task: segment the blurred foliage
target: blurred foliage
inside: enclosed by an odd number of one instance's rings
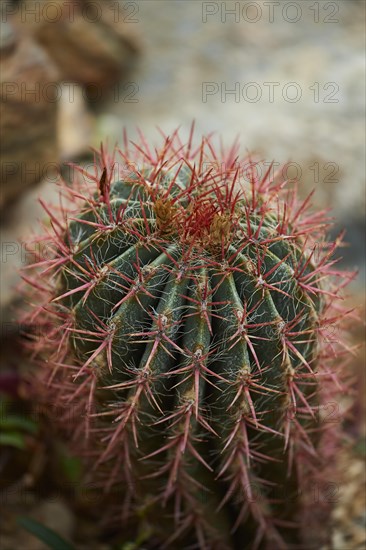
[[[58,465],[62,475],[65,479],[67,481],[71,483],[75,483],[79,482],[82,476],[82,464],[80,459],[71,455],[68,449],[63,444],[56,442],[55,448]]]
[[[46,544],[50,549],[55,550],[75,550],[75,547],[66,541],[55,532],[42,524],[30,518],[26,517],[20,517],[16,520],[18,525],[26,530],[40,540]]]
[[[355,453],[361,457],[362,458],[366,458],[366,442],[364,438],[360,438],[355,445],[354,448]]]
[[[26,441],[27,435],[37,435],[39,428],[38,423],[32,419],[22,414],[11,412],[10,403],[8,399],[4,397],[0,397],[0,446],[10,446],[22,450],[26,449]]]

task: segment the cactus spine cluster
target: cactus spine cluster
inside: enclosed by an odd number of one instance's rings
[[[125,524],[137,521],[152,532],[161,548],[241,549],[303,547],[304,530],[311,529],[313,518],[322,520],[320,505],[312,502],[312,489],[324,480],[324,463],[335,448],[334,424],[322,422],[318,411],[337,394],[342,353],[338,341],[327,337],[342,315],[338,297],[349,276],[335,269],[333,255],[338,243],[327,242],[325,212],[309,213],[309,199],[299,202],[295,188],[286,191],[286,182],[268,166],[239,161],[235,148],[217,153],[207,137],[194,149],[192,135],[184,145],[176,132],[152,152],[142,135],[140,144],[126,145],[118,161],[103,150],[97,160],[95,173],[64,189],[69,206],[47,211],[51,222],[47,232],[48,254],[31,267],[37,274],[25,276],[40,295],[32,320],[43,328],[34,345],[41,367],[41,386],[47,399],[73,415],[66,428],[74,437],[76,451],[91,463],[93,477],[115,496],[120,520]]]

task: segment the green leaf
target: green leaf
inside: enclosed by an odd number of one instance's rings
[[[82,464],[79,458],[69,455],[66,448],[60,447],[59,450],[59,459],[61,468],[68,481],[75,482],[79,481],[82,474]]]
[[[361,439],[355,444],[354,448],[355,452],[362,457],[366,457],[366,442],[362,439]]]
[[[24,450],[26,446],[23,434],[15,432],[10,432],[12,433],[0,433],[0,446],[9,446],[14,447],[21,450]]]
[[[38,426],[37,423],[30,419],[23,416],[17,415],[6,415],[1,418],[0,416],[0,429],[5,430],[20,429],[18,430],[24,431],[31,434],[36,434],[38,430]]]
[[[133,543],[132,541],[124,543],[120,550],[143,550],[142,543],[146,542],[152,536],[153,532],[153,530],[149,527],[147,526],[143,528],[142,529]]]
[[[53,550],[75,550],[75,547],[66,541],[51,529],[36,521],[30,518],[22,516],[17,518],[17,524],[26,530],[44,543]]]

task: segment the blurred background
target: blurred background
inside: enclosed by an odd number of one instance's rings
[[[347,246],[342,249],[342,267],[360,271],[351,288],[350,304],[364,305],[365,269],[365,0],[309,1],[266,1],[214,2],[166,0],[116,1],[8,1],[1,3],[0,191],[1,225],[1,319],[3,347],[2,365],[3,385],[19,399],[19,391],[14,375],[21,360],[12,353],[20,332],[12,309],[19,299],[16,289],[19,266],[28,260],[22,244],[37,227],[44,214],[37,199],[56,200],[60,173],[67,179],[73,176],[68,161],[89,165],[93,157],[90,149],[108,140],[109,146],[122,142],[123,128],[133,140],[139,127],[150,142],[159,144],[158,127],[168,134],[180,125],[182,136],[188,136],[191,124],[195,119],[196,137],[213,132],[229,146],[238,135],[243,154],[250,150],[264,160],[288,164],[286,177],[299,180],[299,191],[304,197],[314,188],[313,206],[330,208],[335,219],[333,237],[345,227]],[[4,483],[5,490],[28,474],[29,504],[14,498],[15,510],[32,514],[72,539],[75,529],[75,514],[64,495],[47,501],[35,491],[29,479],[42,478],[45,458],[39,459],[38,426],[19,428],[22,443],[3,445],[8,460],[16,457],[21,466]],[[362,398],[364,385],[363,354],[355,357],[355,387],[360,389],[354,405],[357,421],[351,430],[354,440],[346,460],[350,478],[335,512],[335,549],[365,548],[364,525],[364,495],[359,483],[364,467],[364,451],[354,451],[364,436],[360,418],[364,409]],[[14,530],[8,516],[4,548],[44,548],[32,537]],[[36,473],[28,471],[21,448],[31,455]],[[361,323],[353,336],[356,343],[365,338]]]

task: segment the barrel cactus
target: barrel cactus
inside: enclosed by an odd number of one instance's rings
[[[139,144],[130,144],[110,155],[102,148],[92,173],[81,170],[73,185],[63,187],[66,198],[59,208],[46,208],[49,220],[41,256],[24,277],[33,287],[31,320],[40,327],[32,345],[39,364],[36,390],[47,400],[70,435],[74,450],[87,461],[91,478],[111,495],[109,515],[116,511],[119,522],[151,535],[158,548],[247,549],[318,548],[319,541],[306,536],[327,520],[327,498],[319,498],[324,483],[338,481],[327,475],[328,462],[337,445],[337,422],[327,422],[320,412],[336,401],[343,357],[340,335],[340,294],[351,275],[337,271],[333,254],[340,241],[327,241],[325,212],[309,213],[309,200],[299,201],[294,184],[289,187],[270,166],[237,157],[235,148],[217,152],[207,137],[194,149],[192,136],[183,144],[177,132],[164,137],[162,148],[151,150],[142,135]]]

